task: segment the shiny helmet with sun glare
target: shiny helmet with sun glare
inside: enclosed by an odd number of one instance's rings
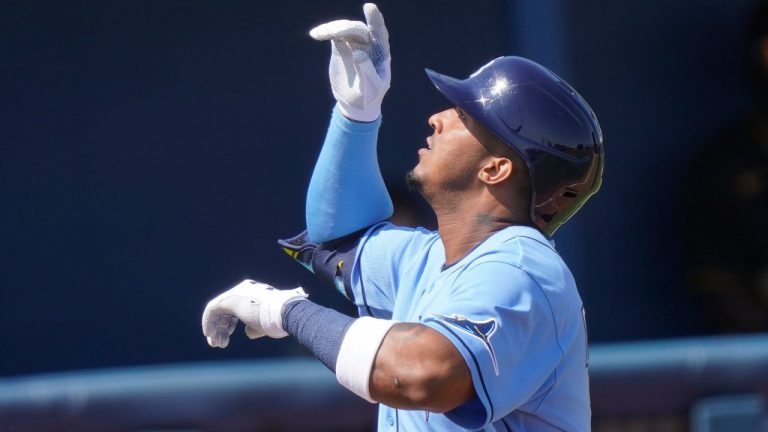
[[[426,69],[427,75],[441,93],[453,103],[475,119],[511,148],[524,160],[531,175],[532,188],[531,219],[549,237],[578,210],[601,186],[604,161],[603,136],[595,114],[585,101],[570,85],[546,68],[528,59],[510,56],[497,58],[480,68],[466,79],[460,80]]]

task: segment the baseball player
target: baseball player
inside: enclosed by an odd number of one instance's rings
[[[393,208],[379,171],[376,152],[382,100],[390,84],[390,49],[384,19],[375,4],[364,5],[366,23],[342,20],[325,23],[309,32],[314,39],[331,41],[330,82],[337,104],[307,192],[305,232],[280,243],[286,252],[323,280],[331,284],[358,307],[359,319],[312,303],[302,289],[280,290],[248,279],[209,302],[203,316],[203,332],[211,346],[225,348],[238,321],[243,321],[249,338],[292,336],[337,375],[338,382],[367,401],[379,403],[378,431],[551,431],[585,431],[590,429],[586,333],[582,303],[571,273],[556,251],[551,236],[600,186],[603,164],[603,136],[593,112],[573,88],[541,65],[519,57],[498,57],[462,81],[427,70],[428,77],[453,106],[428,118],[433,133],[418,152],[419,161],[407,179],[431,205],[438,219],[438,232],[394,226],[387,221]]]

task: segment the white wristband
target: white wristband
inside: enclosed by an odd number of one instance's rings
[[[372,403],[377,403],[370,397],[369,386],[370,376],[378,350],[389,329],[397,322],[389,320],[378,319],[370,317],[363,317],[356,320],[349,328],[342,342],[336,365],[336,374],[338,382],[359,396]]]

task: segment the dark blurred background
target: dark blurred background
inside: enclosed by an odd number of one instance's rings
[[[0,333],[0,375],[152,363],[260,357],[302,353],[290,340],[250,342],[237,336],[227,350],[211,350],[200,333],[200,315],[207,300],[247,277],[285,287],[304,285],[313,298],[329,306],[346,308],[342,297],[321,285],[276,247],[276,238],[293,235],[304,227],[304,195],[333,105],[327,79],[328,45],[311,40],[306,33],[315,25],[337,18],[363,19],[359,1],[33,1],[0,2]],[[427,133],[427,116],[448,106],[423,75],[424,66],[461,78],[499,55],[523,55],[544,64],[569,81],[592,104],[605,133],[607,163],[601,192],[556,236],[559,248],[573,270],[587,307],[590,342],[656,339],[725,331],[711,322],[690,282],[685,230],[691,219],[683,205],[688,170],[697,153],[730,125],[751,112],[753,102],[744,57],[751,0],[645,2],[502,0],[395,2],[379,1],[391,33],[393,81],[384,105],[379,150],[382,169],[390,184],[399,187]]]

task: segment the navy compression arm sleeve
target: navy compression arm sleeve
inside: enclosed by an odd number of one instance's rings
[[[283,313],[283,328],[333,372],[336,372],[336,365],[342,342],[347,331],[355,319],[345,315],[332,309],[326,308],[308,300],[301,300],[286,304]]]
[[[339,238],[387,219],[392,215],[393,206],[380,172],[377,159],[376,144],[381,118],[369,123],[357,122],[347,119],[334,107],[329,128],[309,185],[306,203],[306,220],[309,239],[313,242],[320,243]]]

